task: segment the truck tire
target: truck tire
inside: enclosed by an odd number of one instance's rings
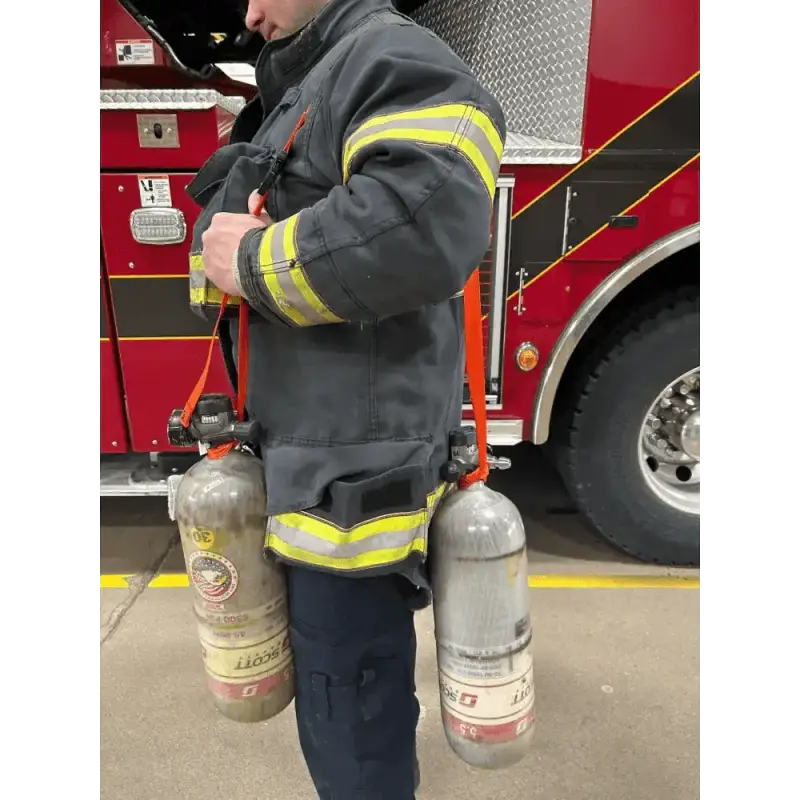
[[[552,449],[559,472],[580,511],[606,540],[641,561],[686,566],[699,566],[700,542],[699,392],[700,388],[700,307],[698,287],[679,289],[630,313],[597,342],[572,374],[561,398],[554,423]]]

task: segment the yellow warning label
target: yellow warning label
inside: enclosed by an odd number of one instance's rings
[[[195,527],[191,529],[189,536],[197,547],[203,550],[207,550],[214,546],[215,540],[215,535],[210,529],[203,527]]]

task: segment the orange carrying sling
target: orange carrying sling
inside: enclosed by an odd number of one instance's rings
[[[489,472],[487,446],[487,417],[484,376],[485,368],[483,345],[479,271],[477,267],[468,280],[464,292],[464,326],[467,376],[475,423],[479,457],[478,468],[458,480],[462,489],[478,481],[485,481]],[[249,355],[249,307],[242,297],[239,314],[236,407],[237,421],[244,421]],[[188,427],[197,402],[203,393],[209,372],[220,323],[230,298],[228,294],[223,294],[220,305],[220,310],[213,332],[204,368],[184,408],[181,418],[181,425]],[[259,217],[264,206],[269,188],[269,181],[274,179],[288,156],[296,136],[305,121],[308,109],[301,117],[283,149],[278,155],[275,165],[259,189],[260,199],[253,216]],[[222,458],[236,446],[236,442],[227,442],[209,449],[207,454],[210,459]]]

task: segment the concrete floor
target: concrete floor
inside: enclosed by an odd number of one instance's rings
[[[699,592],[691,589],[533,589],[531,597],[536,646],[537,735],[531,753],[521,764],[504,772],[486,773],[464,766],[448,748],[441,729],[431,611],[418,614],[419,651],[416,682],[424,713],[418,733],[423,783],[418,800],[540,798],[550,800],[694,800],[699,793]],[[129,588],[101,590],[101,776],[103,800],[252,800],[314,800],[315,794],[302,762],[291,708],[269,723],[251,726],[233,724],[215,712],[206,693],[188,589],[146,588],[155,573],[183,572],[182,554],[162,499],[118,500],[102,502],[101,573],[133,575]],[[667,570],[634,562],[605,546],[572,511],[561,487],[534,453],[523,451],[511,472],[496,476],[492,484],[512,497],[526,516],[531,574],[630,575],[698,574],[691,570]]]

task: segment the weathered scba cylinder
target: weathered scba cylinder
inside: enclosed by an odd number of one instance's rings
[[[532,639],[529,605],[528,570],[525,532],[520,514],[510,499],[479,482],[452,492],[443,499],[433,517],[430,536],[431,550],[431,571],[442,721],[449,745],[461,759],[472,766],[493,769],[511,766],[530,752],[535,726]]]
[[[294,698],[293,660],[289,637],[286,581],[281,566],[265,556],[266,495],[263,465],[258,457],[235,448],[221,457],[203,457],[185,473],[175,493],[173,514],[178,524],[187,571],[194,590],[193,604],[209,688],[218,711],[238,722],[262,722],[280,713]],[[199,410],[209,412],[202,402],[198,403]],[[221,417],[221,412],[204,418]]]

